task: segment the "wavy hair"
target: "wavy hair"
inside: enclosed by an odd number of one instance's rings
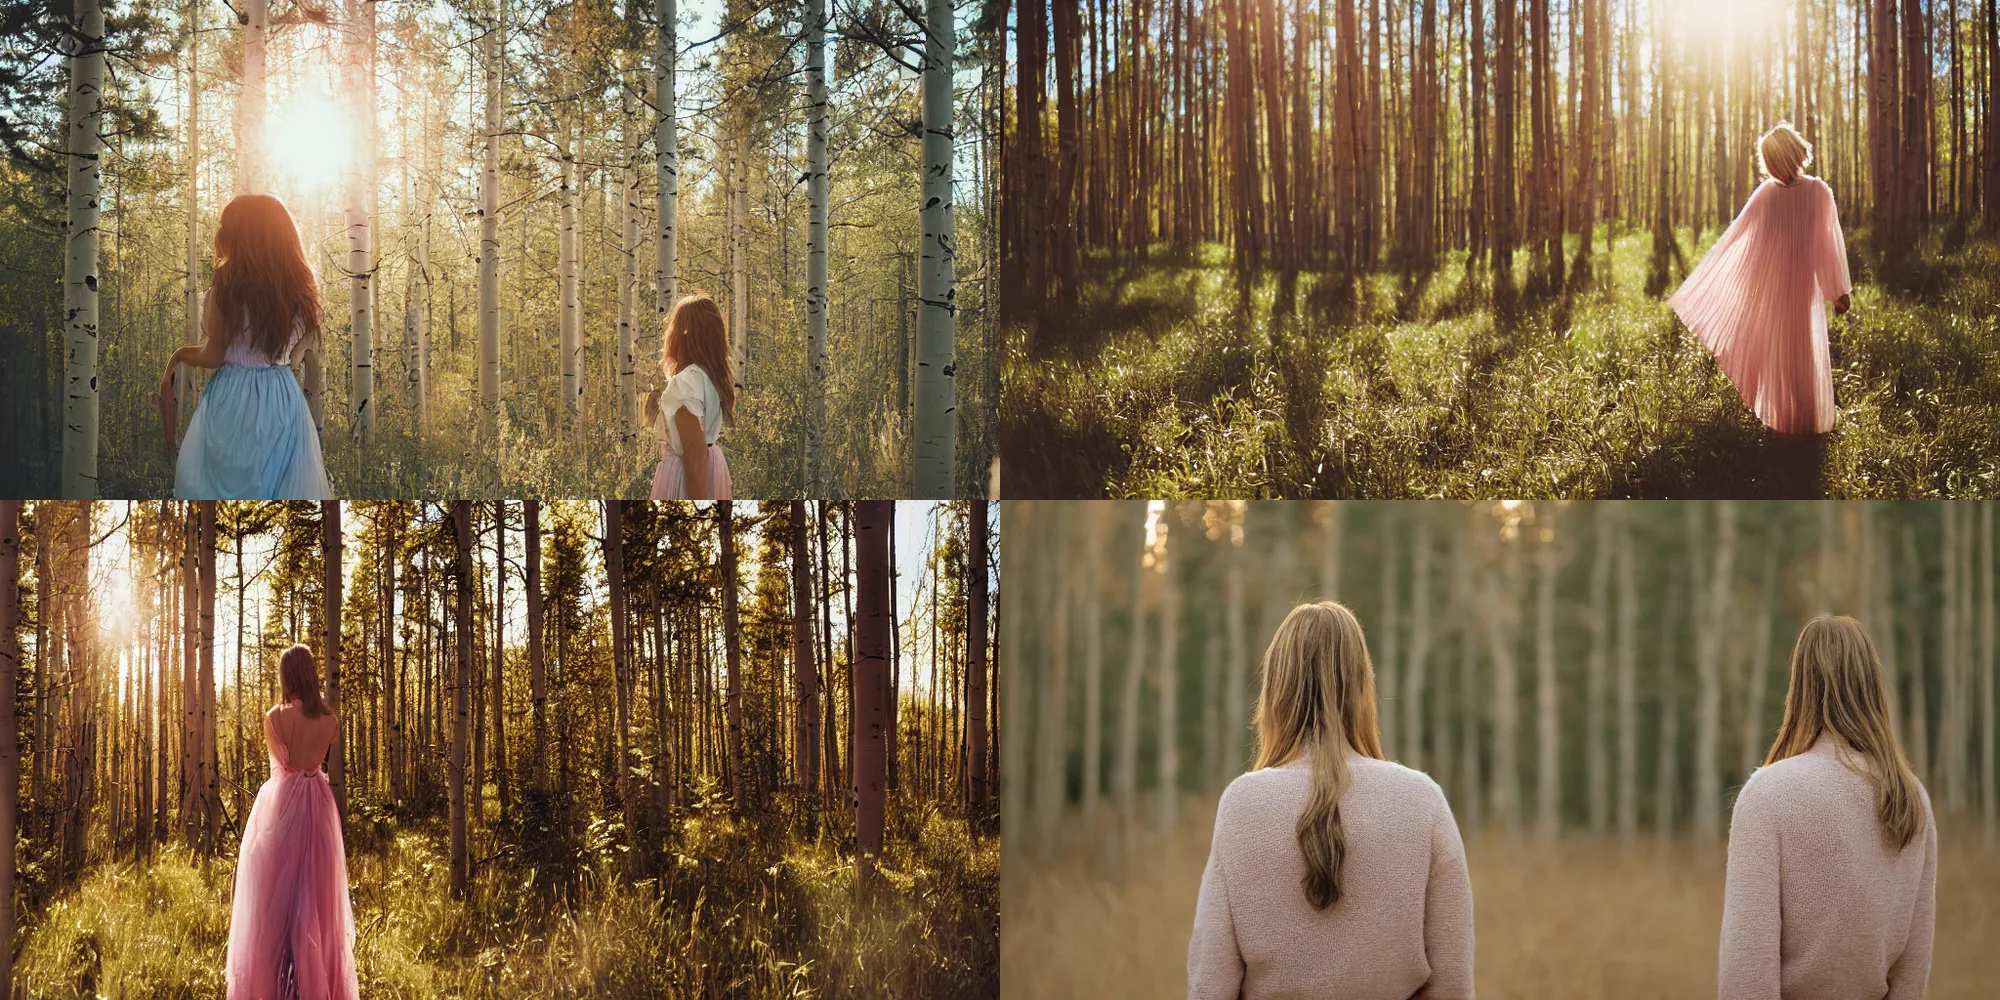
[[[303,644],[294,644],[281,655],[279,672],[282,692],[286,699],[300,701],[304,713],[309,719],[327,715],[330,710],[323,698],[315,660],[310,649]]]
[[[301,331],[302,341],[318,336],[321,327],[321,306],[316,278],[308,267],[294,220],[281,201],[267,195],[253,194],[236,196],[223,208],[215,235],[215,264],[211,292],[221,329],[208,331],[210,337],[220,337],[226,342],[241,332],[254,352],[274,360],[285,354],[295,329]]]
[[[1372,665],[1361,626],[1349,609],[1333,601],[1298,605],[1282,620],[1264,656],[1257,716],[1257,769],[1280,766],[1305,753],[1311,754],[1311,786],[1307,804],[1295,831],[1308,868],[1302,885],[1309,903],[1322,911],[1340,901],[1346,842],[1339,802],[1351,781],[1347,760],[1349,750],[1371,758],[1382,758]]]

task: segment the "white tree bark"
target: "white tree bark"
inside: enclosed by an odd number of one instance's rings
[[[238,136],[236,194],[260,193],[263,184],[264,128],[267,101],[266,86],[266,43],[268,24],[268,0],[245,0],[242,6],[246,17],[242,55],[242,87],[237,106],[237,132]]]
[[[373,276],[370,201],[377,174],[374,156],[374,85],[375,5],[373,0],[348,0],[348,49],[349,95],[353,105],[355,159],[346,181],[347,270],[349,275],[352,340],[352,391],[351,434],[364,445],[371,439],[375,420],[373,392]]]
[[[575,157],[576,133],[573,121],[565,130],[561,152],[561,227],[559,245],[559,283],[561,307],[559,331],[560,370],[566,426],[572,435],[581,438],[581,349],[579,331],[577,241],[577,174]]]
[[[1083,670],[1084,685],[1082,814],[1086,830],[1091,828],[1102,792],[1103,618],[1101,605],[1103,553],[1107,505],[1088,505],[1084,512],[1083,593],[1079,602],[1084,633]]]
[[[1638,792],[1637,745],[1637,643],[1638,607],[1637,598],[1638,568],[1635,563],[1629,525],[1621,522],[1616,529],[1618,552],[1618,582],[1616,672],[1618,753],[1617,788],[1617,824],[1621,840],[1628,844],[1636,837]]]
[[[657,227],[655,234],[655,321],[638,332],[638,352],[643,356],[652,359],[659,350],[652,346],[653,338],[664,333],[665,322],[677,295],[677,267],[678,167],[676,70],[678,38],[676,0],[656,0],[656,30],[654,61],[654,97],[657,109],[655,136],[656,149]]]
[[[104,20],[98,0],[75,0],[71,27],[77,36],[69,40],[70,110],[67,145],[69,176],[67,239],[64,282],[67,337],[61,489],[63,498],[92,499],[97,493],[99,398],[97,369],[99,198],[102,141],[101,130]]]
[[[1159,714],[1159,729],[1157,737],[1159,795],[1157,801],[1157,826],[1160,831],[1171,831],[1176,823],[1179,785],[1179,712],[1178,708],[1179,672],[1179,628],[1180,594],[1175,574],[1178,570],[1167,534],[1168,519],[1163,515],[1160,521],[1160,531],[1164,541],[1159,550],[1162,576],[1161,627],[1162,636],[1159,663],[1157,698]]]
[[[496,19],[484,39],[486,80],[485,132],[480,187],[481,246],[478,283],[480,355],[478,382],[480,395],[481,437],[486,457],[497,464],[501,457],[498,427],[500,366],[499,335],[499,268],[498,135],[501,129],[502,86],[506,11],[504,1],[498,7]]]
[[[1427,680],[1431,635],[1430,559],[1432,544],[1429,510],[1421,510],[1416,514],[1411,559],[1411,578],[1412,604],[1409,616],[1410,648],[1403,678],[1401,743],[1402,761],[1411,768],[1424,769],[1427,758],[1423,746],[1422,707]]]
[[[1554,610],[1560,566],[1560,554],[1555,546],[1563,543],[1559,534],[1538,546],[1538,592],[1536,634],[1537,752],[1537,832],[1543,839],[1552,839],[1558,831],[1560,815],[1560,768],[1559,695],[1556,676]]]
[[[640,214],[639,195],[639,142],[636,115],[638,102],[632,97],[636,82],[634,71],[627,71],[621,90],[623,104],[621,122],[623,145],[623,179],[620,213],[621,245],[618,317],[618,387],[621,436],[627,442],[634,440],[637,428],[635,334]]]
[[[1609,756],[1604,745],[1607,667],[1610,656],[1610,608],[1611,563],[1616,551],[1620,514],[1618,507],[1599,505],[1591,574],[1590,651],[1586,667],[1584,749],[1588,822],[1592,834],[1601,834],[1607,826],[1609,815],[1608,783]]]
[[[748,299],[746,258],[747,158],[746,151],[748,128],[745,112],[738,110],[730,114],[736,133],[729,139],[730,153],[728,198],[731,300],[730,334],[735,352],[739,382],[747,384]]]
[[[913,498],[944,499],[953,495],[955,466],[954,251],[952,192],[953,156],[952,57],[956,32],[950,0],[928,0],[922,101],[923,141],[922,264],[919,277],[918,375],[914,422]]]
[[[184,331],[188,343],[199,343],[202,335],[200,324],[202,299],[199,278],[200,217],[199,208],[199,166],[201,161],[199,128],[201,87],[199,65],[202,13],[201,2],[190,2],[187,13],[190,27],[187,62],[186,146],[187,163],[183,179],[183,199],[188,221],[184,251]],[[175,366],[174,387],[178,411],[191,415],[195,398],[194,374],[190,365]]]
[[[811,496],[826,496],[826,475],[822,454],[825,425],[826,336],[827,332],[826,289],[828,278],[828,100],[825,77],[826,0],[809,0],[805,22],[807,58],[809,119],[808,146],[808,255],[806,273],[806,327],[809,377],[805,440],[806,456],[806,491]]]

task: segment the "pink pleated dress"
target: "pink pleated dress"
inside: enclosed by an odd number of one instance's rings
[[[1782,434],[1824,433],[1833,429],[1837,418],[1831,377],[1825,302],[1851,292],[1842,233],[1831,189],[1818,177],[1802,176],[1789,186],[1767,179],[1756,188],[1742,210],[1668,302],[1740,392],[1745,403],[1766,426]]]
[[[719,393],[701,366],[689,364],[675,374],[660,393],[658,415],[651,430],[661,438],[662,457],[652,481],[650,500],[732,499],[732,485],[726,460],[717,442],[724,420]],[[695,416],[702,426],[705,441],[699,443],[693,458],[684,457],[685,449],[673,417],[683,407]],[[708,462],[711,497],[693,498],[688,497],[685,464],[688,460]]]
[[[309,769],[292,767],[269,714],[265,716],[265,736],[271,759],[271,777],[261,786],[246,822],[237,871],[226,964],[228,1000],[357,1000],[359,993],[353,957],[354,931],[340,819],[327,775],[315,761]]]

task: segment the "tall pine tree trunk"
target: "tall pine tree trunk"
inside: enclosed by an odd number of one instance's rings
[[[743,741],[743,722],[740,668],[740,642],[737,601],[738,580],[732,502],[717,503],[721,596],[725,650],[726,687],[725,692],[730,784],[733,804],[740,812],[745,800],[745,765]]]
[[[865,886],[870,883],[876,859],[882,851],[886,793],[886,676],[891,633],[887,609],[891,601],[887,528],[895,513],[892,501],[861,501],[855,512],[857,555],[857,602],[854,725],[856,743],[853,755],[856,790],[856,850],[859,881]]]
[[[812,628],[812,563],[807,544],[805,501],[796,500],[791,503],[791,529],[790,546],[794,592],[792,629],[795,688],[796,698],[794,761],[799,770],[796,782],[808,838],[816,835],[820,723],[818,703],[818,679]]]
[[[468,695],[473,656],[472,632],[470,500],[459,500],[452,507],[455,544],[454,581],[457,597],[456,631],[457,635],[457,654],[453,665],[449,795],[451,890],[456,898],[465,898],[469,887],[470,867],[467,848],[466,807],[466,757],[468,737]]]
[[[527,608],[534,758],[530,773],[534,787],[547,790],[548,731],[546,714],[547,696],[543,632],[543,597],[541,585],[541,551],[540,500],[525,499],[524,504]]]
[[[0,500],[0,941],[13,942],[15,929],[14,896],[16,865],[16,815],[19,805],[19,753],[16,708],[20,670],[21,648],[17,633],[20,617],[18,581],[20,576],[19,529],[22,500]],[[0,1000],[12,1000],[13,947],[0,948]],[[149,824],[143,813],[140,820],[142,828]]]
[[[322,529],[323,589],[325,632],[326,703],[328,708],[336,713],[341,709],[342,665],[341,653],[343,586],[344,581],[342,524],[339,501],[321,501]],[[345,768],[342,726],[336,729],[334,741],[328,754],[327,769],[337,808],[345,816]]]

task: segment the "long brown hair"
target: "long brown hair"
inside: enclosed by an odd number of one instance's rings
[[[1264,656],[1257,717],[1258,769],[1286,764],[1303,752],[1312,752],[1311,791],[1295,833],[1308,865],[1303,887],[1309,902],[1322,911],[1338,902],[1342,894],[1341,869],[1347,846],[1338,802],[1351,781],[1346,757],[1349,750],[1371,758],[1382,758],[1372,664],[1360,624],[1345,606],[1330,601],[1296,606],[1280,624]]]
[[[1783,720],[1765,763],[1769,765],[1807,751],[1827,732],[1845,741],[1866,763],[1862,773],[1876,789],[1878,815],[1886,841],[1901,850],[1923,829],[1925,818],[1917,780],[1896,738],[1888,706],[1883,672],[1875,647],[1860,623],[1849,616],[1820,616],[1809,621],[1801,630],[1793,652]]]
[[[229,340],[242,333],[248,346],[262,356],[276,360],[286,352],[295,329],[302,329],[304,340],[318,336],[322,313],[316,278],[308,267],[294,220],[281,201],[267,195],[251,194],[234,197],[223,209],[215,235],[215,266],[211,294],[221,326],[208,335]]]
[[[735,374],[726,325],[717,303],[705,293],[698,292],[681,297],[675,304],[666,321],[661,364],[662,373],[669,378],[690,364],[699,365],[715,386],[726,419],[732,416],[735,397]],[[649,412],[657,407],[656,399],[648,399]]]
[[[279,671],[282,691],[287,701],[298,700],[307,718],[316,718],[327,714],[330,710],[322,697],[316,664],[310,649],[303,644],[295,644],[282,653]]]

